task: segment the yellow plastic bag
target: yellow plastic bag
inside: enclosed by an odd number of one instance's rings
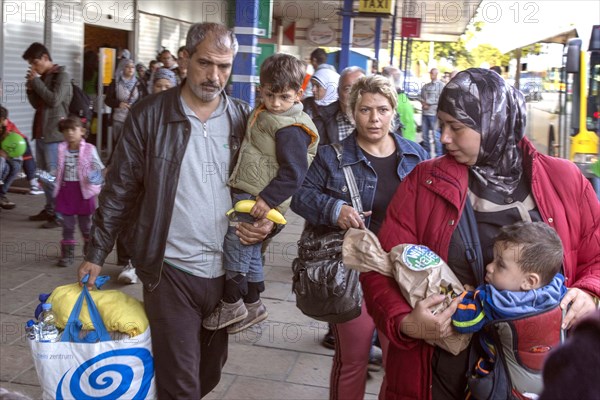
[[[142,302],[118,290],[92,290],[90,293],[98,309],[104,323],[108,331],[117,331],[127,333],[131,338],[145,332],[149,324]],[[56,314],[57,318],[57,327],[64,329],[65,326],[76,302],[82,290],[78,283],[74,283],[68,285],[60,286],[53,290],[51,295],[46,302],[52,304],[52,308]],[[80,316],[80,320],[83,325],[83,329],[94,329],[86,303],[84,302]]]

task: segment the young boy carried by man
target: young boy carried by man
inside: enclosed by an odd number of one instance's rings
[[[319,139],[316,127],[308,115],[304,113],[301,100],[303,92],[301,88],[305,75],[306,65],[300,60],[288,54],[274,54],[263,62],[260,72],[260,90],[261,102],[251,115],[245,137],[241,146],[239,158],[228,182],[231,188],[234,205],[240,201],[255,200],[249,212],[251,220],[269,217],[273,208],[284,214],[288,209],[291,197],[301,185],[310,164],[315,156]],[[236,221],[232,221],[224,240],[224,263],[226,278],[223,300],[210,316],[204,319],[203,327],[209,330],[217,330],[227,327],[227,333],[235,334],[267,318],[268,314],[266,308],[260,299],[260,294],[264,289],[262,243],[247,245],[241,243],[236,233]],[[242,222],[243,213],[230,214],[230,219],[235,218]]]

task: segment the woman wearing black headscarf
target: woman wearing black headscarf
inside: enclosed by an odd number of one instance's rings
[[[467,259],[467,249],[481,251],[482,267],[493,259],[493,241],[500,227],[520,221],[543,221],[554,228],[562,240],[564,251],[563,271],[569,290],[560,304],[564,310],[570,305],[562,324],[567,328],[595,309],[600,293],[600,206],[591,186],[572,162],[550,157],[537,152],[525,136],[526,111],[524,97],[492,70],[469,69],[458,74],[445,87],[440,98],[438,113],[442,131],[441,140],[447,151],[445,156],[419,164],[401,185],[388,208],[386,219],[378,235],[385,251],[401,243],[424,244],[444,259],[462,283],[478,287],[486,272],[472,260]],[[465,396],[468,349],[455,356],[439,348],[431,346],[424,341],[449,336],[452,332],[451,317],[457,307],[457,298],[444,312],[434,315],[428,309],[444,300],[444,295],[430,296],[411,308],[401,294],[395,281],[377,273],[361,274],[361,281],[368,310],[379,330],[391,341],[386,368],[387,391],[379,396],[388,399],[410,398],[421,399],[457,399]],[[466,215],[472,215],[471,223],[467,223]],[[461,233],[460,224],[469,234]]]

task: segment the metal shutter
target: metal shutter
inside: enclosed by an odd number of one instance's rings
[[[151,60],[155,59],[160,48],[159,31],[160,33],[160,17],[143,13],[139,13],[139,25],[138,56],[138,60],[142,62],[147,66]]]
[[[162,17],[161,19],[160,36],[161,40],[160,45],[168,50],[177,58],[177,49],[179,48],[180,32],[180,28],[179,21],[168,18]]]
[[[51,26],[51,36],[49,50],[55,64],[65,66],[67,71],[71,77],[81,88],[82,79],[84,35],[84,27],[82,15],[82,6],[73,3],[69,3],[69,8],[65,7],[63,3],[53,2],[56,13]]]
[[[187,33],[192,24],[183,22],[180,22],[180,35],[179,46],[177,47],[185,46],[186,42]]]
[[[9,110],[9,117],[25,135],[31,138],[31,131],[34,111],[27,99],[25,85],[25,77],[29,67],[27,62],[20,57],[32,42],[44,42],[44,21],[42,17],[46,1],[28,1],[25,6],[25,2],[13,3],[16,9],[9,9],[7,5],[3,6],[4,15],[2,17],[2,39],[0,49],[3,94],[1,103]]]

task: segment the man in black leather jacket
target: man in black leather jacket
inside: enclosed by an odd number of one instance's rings
[[[99,207],[94,217],[89,249],[78,271],[79,280],[89,273],[88,286],[92,286],[120,231],[127,227],[133,264],[144,285],[144,305],[150,322],[158,397],[162,399],[198,399],[210,392],[219,382],[222,368],[226,360],[228,336],[225,329],[211,332],[202,329],[202,318],[210,314],[222,297],[225,277],[222,262],[222,245],[228,222],[224,214],[231,206],[231,197],[226,182],[233,166],[245,131],[250,109],[246,103],[228,97],[223,90],[229,78],[238,45],[233,33],[222,24],[203,23],[193,25],[188,32],[186,47],[187,79],[178,87],[145,98],[132,108],[124,124],[123,136],[114,152],[113,163],[99,198]],[[242,242],[249,243],[263,239],[273,230],[273,224],[266,219],[250,224],[242,224],[237,228]]]

